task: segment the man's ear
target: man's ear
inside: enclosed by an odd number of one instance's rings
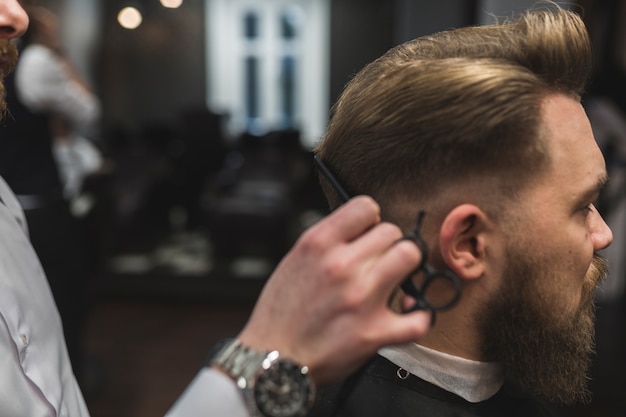
[[[462,279],[476,279],[482,276],[486,267],[486,249],[489,227],[487,215],[477,206],[470,204],[462,204],[452,209],[443,220],[440,231],[439,239],[441,255],[448,268]]]

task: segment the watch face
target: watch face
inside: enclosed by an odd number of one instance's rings
[[[309,377],[306,373],[306,367],[304,373],[301,367],[291,362],[280,360],[272,364],[272,366],[260,375],[256,382],[255,389],[255,398],[258,409],[264,415],[268,417],[289,417],[302,416],[307,412],[312,401],[312,386]]]

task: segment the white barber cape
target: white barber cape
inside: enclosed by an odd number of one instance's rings
[[[63,336],[61,321],[44,273],[29,240],[24,214],[13,194],[4,181],[0,178],[0,271],[0,417],[88,417],[89,413],[71,368]]]

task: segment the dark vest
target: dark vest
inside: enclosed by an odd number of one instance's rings
[[[9,112],[0,124],[0,174],[17,195],[34,195],[55,198],[62,196],[62,187],[57,168],[52,151],[52,138],[49,127],[49,118],[46,114],[33,112],[26,108],[17,97],[14,74],[10,74],[5,80],[6,96]]]

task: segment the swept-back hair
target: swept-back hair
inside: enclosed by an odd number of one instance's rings
[[[508,22],[450,30],[410,41],[393,48],[360,71],[348,84],[333,109],[333,115],[326,134],[316,148],[317,155],[332,169],[351,192],[372,195],[391,216],[402,203],[428,202],[452,184],[465,187],[468,193],[479,187],[489,186],[493,201],[512,196],[549,166],[545,143],[540,137],[541,102],[547,95],[559,92],[579,100],[591,71],[591,49],[587,30],[577,14],[554,5],[548,9],[529,11]],[[321,180],[331,207],[339,204],[337,196],[326,181]]]

